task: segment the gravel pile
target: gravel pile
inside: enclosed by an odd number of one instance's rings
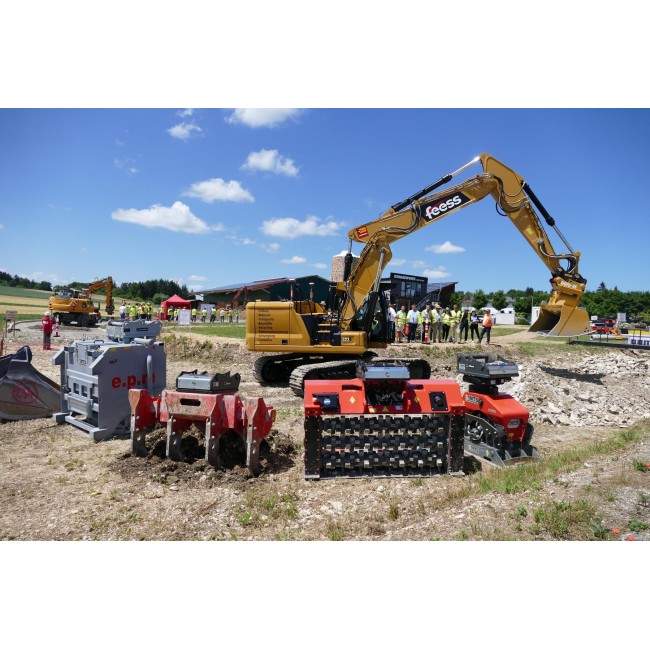
[[[610,427],[614,424],[626,426],[642,418],[650,418],[650,362],[647,355],[630,350],[623,354],[619,352],[583,358],[571,368],[552,367],[539,363],[519,363],[519,376],[503,386],[502,392],[507,392],[528,408],[538,421],[554,425],[591,427],[598,426]]]

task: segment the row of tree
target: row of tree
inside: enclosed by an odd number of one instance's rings
[[[587,291],[582,295],[581,304],[591,315],[616,317],[617,313],[625,313],[628,320],[636,319],[648,322],[650,318],[650,291],[634,291],[624,292],[615,288],[609,290],[602,281],[595,291]],[[494,309],[499,310],[511,305],[517,314],[529,316],[534,305],[539,305],[549,298],[550,291],[540,291],[529,287],[524,290],[511,289],[507,291],[499,290],[488,294],[480,289],[474,292],[457,292],[452,295],[451,303],[460,305],[465,301],[471,301],[473,308],[480,309],[490,304]]]
[[[186,284],[180,285],[174,281],[158,279],[141,282],[122,283],[114,287],[114,297],[121,298],[132,301],[143,301],[157,304],[176,294],[186,299],[189,293]],[[74,282],[68,285],[53,285],[49,282],[37,282],[26,278],[0,271],[0,285],[30,289],[34,289],[53,292],[68,287],[81,289],[88,284]],[[102,289],[99,293],[104,293]]]
[[[52,291],[52,286],[50,282],[43,281],[39,282],[15,275],[11,275],[3,271],[0,271],[0,285],[6,286],[40,290],[47,291]]]

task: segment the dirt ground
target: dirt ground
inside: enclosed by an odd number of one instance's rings
[[[516,343],[540,340],[526,332],[493,338],[487,349],[519,363],[520,376],[503,387],[529,409],[535,429],[533,441],[542,459],[607,441],[622,431],[640,429],[642,435],[617,452],[595,453],[576,466],[562,466],[515,489],[483,490],[481,479],[503,471],[467,458],[464,477],[305,480],[303,476],[303,403],[286,387],[262,387],[254,381],[251,370],[257,354],[246,351],[244,341],[190,334],[167,344],[167,387],[172,388],[180,371],[236,372],[241,374],[240,394],[261,397],[278,412],[274,428],[261,450],[261,474],[252,479],[242,467],[217,471],[202,460],[205,446],[198,429],[184,434],[183,445],[189,462],[174,462],[164,457],[165,433],[160,428],[147,435],[148,458],[132,457],[126,436],[95,444],[81,430],[46,419],[0,423],[0,540],[465,540],[650,539],[650,442],[650,357],[647,352],[566,345],[520,346]],[[101,330],[81,332],[75,328],[63,328],[51,352],[41,350],[39,326],[24,325],[8,340],[10,353],[25,344],[32,348],[34,368],[58,382],[60,369],[50,362],[57,349],[74,338],[101,338]],[[383,356],[425,356],[432,365],[432,377],[462,379],[456,372],[455,356],[458,351],[477,352],[481,348],[470,343],[429,346],[414,344],[393,345]]]

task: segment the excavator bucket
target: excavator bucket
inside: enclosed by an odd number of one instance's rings
[[[531,326],[528,331],[533,332],[540,332],[552,337],[569,337],[578,336],[587,333],[591,330],[588,312],[583,308],[565,305],[542,305],[537,319]]]
[[[50,417],[55,412],[60,410],[60,386],[40,373],[31,365],[32,353],[28,346],[24,346],[14,354],[0,357],[0,419],[13,420],[18,420]]]

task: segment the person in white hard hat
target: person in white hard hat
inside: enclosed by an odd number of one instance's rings
[[[42,318],[43,344],[43,350],[51,350],[51,337],[53,326],[53,321],[51,317],[51,313],[48,309],[44,314]]]

